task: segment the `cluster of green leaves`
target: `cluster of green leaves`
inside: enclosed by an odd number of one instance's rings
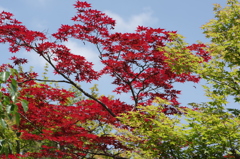
[[[205,64],[204,68],[198,73],[202,74],[202,77],[206,79],[212,87],[207,90],[212,90],[208,94],[225,97],[225,98],[230,95],[234,97],[236,103],[240,101],[240,69],[240,33],[239,35],[240,29],[240,2],[237,0],[227,0],[227,6],[223,8],[218,4],[215,4],[214,8],[215,14],[215,19],[210,20],[207,24],[203,25],[202,28],[206,37],[211,39],[211,43],[208,44],[209,48],[209,52],[210,52],[213,58],[209,63]],[[218,105],[219,102],[213,103],[211,105]]]
[[[164,55],[168,58],[164,61],[168,63],[171,68],[173,72],[175,72],[179,74],[184,73],[189,73],[193,72],[198,69],[199,65],[203,62],[203,58],[195,55],[191,53],[190,49],[186,46],[190,45],[184,41],[184,37],[182,35],[178,34],[171,34],[171,39],[173,40],[165,45],[167,46],[162,47],[158,47],[159,51],[163,51],[165,52]]]
[[[132,150],[126,152],[128,158],[147,158],[151,159],[160,158],[173,158],[177,159],[186,158],[199,158],[203,159],[214,158],[218,159],[228,155],[231,156],[238,155],[240,147],[240,118],[233,115],[227,112],[217,110],[219,109],[208,108],[208,106],[193,110],[189,109],[182,109],[183,114],[181,115],[177,114],[170,116],[165,115],[162,111],[163,107],[168,102],[157,99],[157,106],[153,105],[145,107],[142,106],[138,107],[138,111],[132,112],[125,114],[119,118],[124,124],[128,125],[128,129],[118,129],[114,136],[120,140],[123,144]]]
[[[8,71],[0,72],[0,90],[1,88],[0,97],[0,151],[1,155],[2,153],[6,154],[16,152],[18,151],[19,143],[19,138],[20,133],[14,131],[11,126],[14,125],[18,125],[20,121],[20,115],[18,111],[18,107],[16,104],[20,102],[25,112],[26,111],[28,110],[28,102],[25,100],[18,101],[18,91],[17,82],[13,77],[18,75],[18,74],[17,70],[13,69],[9,69]],[[2,88],[2,85],[8,85],[7,90],[4,91]]]

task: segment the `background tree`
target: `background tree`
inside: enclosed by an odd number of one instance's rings
[[[214,90],[210,92],[214,95],[226,97],[230,95],[234,97],[235,102],[239,102],[239,92],[240,88],[239,84],[240,74],[239,70],[240,58],[240,44],[239,46],[240,36],[239,34],[240,28],[239,29],[240,23],[240,6],[239,1],[235,0],[227,0],[227,6],[223,8],[219,5],[215,4],[214,8],[215,14],[215,18],[206,24],[202,26],[202,28],[206,37],[211,39],[211,43],[209,45],[209,50],[213,59],[206,65],[202,74],[203,78],[207,79],[207,80],[212,86]]]
[[[172,116],[169,116],[163,113],[164,105],[169,103],[160,99],[156,100],[157,105],[153,105],[145,107],[139,107],[139,110],[134,112],[129,112],[119,117],[122,122],[130,127],[130,129],[118,129],[117,133],[113,135],[125,145],[131,149],[126,152],[128,158],[147,158],[151,159],[158,158],[173,158],[177,159],[186,158],[200,158],[204,159],[215,158],[217,159],[222,158],[239,158],[240,138],[239,128],[240,118],[226,112],[221,112],[217,109],[213,109],[208,106],[194,109],[194,110],[186,108],[179,110],[184,114],[176,114]]]

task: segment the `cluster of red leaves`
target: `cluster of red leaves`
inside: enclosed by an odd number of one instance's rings
[[[130,92],[135,103],[135,105],[142,104],[150,104],[155,97],[160,97],[171,101],[175,105],[180,105],[177,101],[177,94],[180,94],[180,91],[174,90],[172,84],[175,82],[187,82],[185,81],[199,82],[199,77],[194,75],[191,73],[183,73],[179,75],[172,71],[168,64],[165,61],[167,57],[163,55],[165,54],[157,49],[160,47],[164,47],[166,43],[171,41],[170,34],[177,33],[172,31],[166,31],[163,29],[156,29],[139,26],[136,31],[136,33],[110,33],[109,29],[114,29],[115,21],[110,18],[101,12],[90,8],[90,4],[78,1],[74,6],[77,8],[77,15],[72,18],[72,20],[78,23],[71,26],[69,25],[62,25],[58,32],[52,35],[56,38],[65,41],[70,37],[96,44],[100,51],[100,58],[105,67],[101,72],[101,74],[110,74],[114,79],[113,84],[118,85],[114,92],[121,93],[126,93]],[[191,51],[204,58],[205,61],[209,60],[208,53],[203,49],[205,46],[201,44],[195,44],[187,47]]]
[[[175,90],[172,84],[175,82],[199,82],[199,77],[190,72],[179,74],[173,72],[166,60],[165,52],[157,49],[164,46],[171,41],[170,35],[176,32],[139,26],[135,33],[110,33],[110,29],[114,29],[115,21],[100,11],[91,9],[91,5],[86,2],[77,1],[75,5],[78,14],[71,19],[77,24],[69,25],[62,25],[57,33],[51,34],[59,42],[49,42],[44,33],[29,30],[18,21],[12,18],[13,14],[3,11],[0,15],[0,43],[10,42],[10,52],[15,53],[21,48],[34,51],[47,61],[54,69],[55,73],[60,74],[67,82],[76,86],[75,82],[98,80],[101,75],[110,74],[114,79],[113,84],[118,85],[114,92],[121,93],[130,93],[134,102],[131,106],[119,100],[112,100],[106,97],[95,98],[90,96],[93,100],[85,100],[75,103],[74,106],[66,106],[69,98],[74,96],[74,94],[62,89],[53,88],[47,85],[41,84],[37,84],[33,81],[38,75],[34,73],[21,73],[18,82],[25,83],[21,85],[20,98],[29,101],[29,110],[25,113],[22,109],[18,109],[22,115],[20,126],[15,128],[22,133],[21,138],[27,140],[45,141],[46,140],[50,141],[56,146],[48,145],[43,146],[39,152],[29,153],[25,155],[36,157],[49,157],[62,158],[65,156],[70,156],[74,158],[88,154],[93,149],[98,149],[106,153],[111,144],[116,149],[124,148],[119,142],[106,134],[98,137],[94,129],[84,127],[84,122],[93,121],[99,124],[99,126],[109,124],[120,126],[121,124],[113,115],[117,116],[122,113],[132,110],[134,106],[151,104],[154,98],[159,97],[171,101],[173,105],[178,105],[177,96],[181,91]],[[59,43],[69,40],[67,38],[75,38],[85,42],[89,42],[97,46],[99,53],[100,61],[106,66],[98,72],[92,69],[93,64],[89,62],[82,56],[71,53],[67,47]],[[210,58],[208,54],[204,49],[205,45],[195,44],[187,47],[197,56],[201,56],[206,62]],[[15,65],[24,64],[28,60],[15,57],[10,58]],[[177,113],[173,106],[163,110],[167,114]],[[112,113],[106,110],[107,107]],[[70,79],[74,76],[74,80]]]
[[[77,107],[83,112],[82,114],[84,118],[92,120],[99,119],[101,122],[106,123],[110,123],[116,125],[120,124],[119,123],[119,121],[115,118],[110,115],[100,104],[95,101],[91,100],[85,100],[81,101],[80,100],[77,104],[76,102]],[[112,112],[118,116],[122,113],[129,111],[133,108],[129,105],[117,99],[118,100],[114,100],[107,98],[109,97],[102,96],[98,99],[103,103],[104,103],[112,110],[114,111]]]
[[[8,12],[4,12],[4,10],[0,15],[0,42],[3,43],[7,42],[10,43],[10,49],[9,47],[10,52],[15,53],[22,47],[26,49],[28,51],[30,51],[32,48],[31,44],[35,41],[42,41],[46,39],[47,39],[44,33],[39,32],[35,31],[28,30],[25,26],[21,25],[21,22],[17,21],[17,20],[12,18],[13,14]]]
[[[56,75],[57,74],[63,74],[67,77],[69,77],[74,74],[75,80],[76,82],[84,81],[89,82],[93,80],[97,80],[100,76],[97,72],[92,69],[92,65],[94,65],[90,62],[86,61],[85,57],[79,55],[75,55],[70,52],[70,50],[66,46],[57,44],[52,42],[44,42],[35,47],[37,53],[38,53],[43,57],[54,67]],[[57,63],[54,66],[53,61]],[[50,57],[49,53],[50,55],[51,53],[51,59]]]
[[[109,34],[109,29],[113,29],[115,25],[115,21],[102,12],[97,10],[91,9],[91,5],[86,2],[82,2],[78,1],[74,5],[77,10],[77,15],[72,18],[73,21],[78,23],[71,26],[69,25],[62,25],[58,32],[54,34],[51,34],[57,39],[67,41],[68,37],[73,37],[77,39],[89,42],[95,44],[101,43],[105,43],[105,38],[108,38],[110,33]]]
[[[9,154],[7,155],[0,155],[0,158],[5,159],[18,159],[25,156],[18,154],[16,154],[12,155],[14,154]]]
[[[24,64],[28,62],[27,59],[23,58],[18,58],[15,56],[14,56],[9,59],[14,61],[13,62],[15,65]]]
[[[124,148],[117,140],[111,137],[107,136],[109,134],[96,135],[95,128],[87,127],[82,126],[89,121],[93,121],[100,125],[113,124],[117,126],[121,124],[107,112],[105,110],[100,104],[92,100],[86,100],[80,101],[74,106],[67,106],[68,98],[74,97],[74,93],[61,89],[53,88],[44,84],[36,84],[28,86],[24,85],[20,92],[21,96],[19,98],[27,100],[29,103],[29,109],[26,113],[23,110],[20,103],[18,103],[22,119],[19,126],[15,127],[21,134],[22,139],[26,140],[43,141],[41,142],[47,141],[52,145],[45,144],[39,152],[30,153],[26,153],[25,156],[38,157],[54,157],[59,158],[66,157],[79,158],[79,156],[84,156],[92,150],[92,149],[105,151],[105,150],[109,149],[108,145],[114,146],[115,149]],[[110,109],[114,110],[115,115],[130,110],[130,106],[118,100],[111,100],[106,97],[101,97],[100,100],[108,105]],[[56,146],[52,146],[53,143]]]

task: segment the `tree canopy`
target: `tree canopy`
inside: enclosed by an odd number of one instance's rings
[[[103,12],[93,9],[88,2],[77,1],[73,7],[78,11],[72,18],[73,24],[62,24],[58,30],[50,36],[42,32],[30,30],[19,21],[15,19],[12,13],[4,11],[0,14],[0,43],[9,44],[9,53],[18,53],[22,49],[36,54],[46,61],[45,73],[48,67],[53,68],[55,74],[60,75],[61,79],[51,79],[45,76],[41,78],[38,73],[31,70],[26,71],[23,67],[29,60],[25,58],[11,57],[12,64],[1,64],[0,69],[0,130],[0,158],[7,158],[101,158],[112,158],[116,159],[133,158],[173,158],[177,159],[186,158],[240,158],[240,135],[239,127],[240,121],[238,109],[226,109],[227,97],[232,95],[237,104],[239,100],[239,78],[240,50],[239,39],[240,6],[238,0],[228,0],[225,8],[215,4],[215,19],[202,26],[205,36],[211,39],[211,43],[207,44],[200,43],[192,44],[185,43],[183,36],[174,31],[168,31],[164,29],[138,26],[135,33],[111,33],[115,26],[115,21]],[[210,98],[210,102],[200,103],[190,103],[187,107],[180,104],[177,98],[181,91],[174,87],[175,83],[193,82],[198,83],[201,78],[207,80],[206,95]],[[83,43],[90,43],[95,46],[99,56],[99,60],[105,67],[98,71],[93,69],[93,64],[83,56],[75,54],[63,43],[73,37]],[[82,88],[79,82],[92,83],[108,73],[113,79],[112,84],[117,85],[113,92],[130,95],[133,105],[112,96],[100,95],[95,84],[89,91]],[[68,84],[69,88],[62,88],[62,83]]]

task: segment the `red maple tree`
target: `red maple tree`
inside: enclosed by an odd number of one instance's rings
[[[74,5],[78,13],[71,19],[76,23],[72,25],[62,25],[56,33],[52,34],[51,39],[56,38],[52,42],[44,33],[36,31],[29,30],[17,20],[13,18],[12,14],[8,12],[2,12],[0,15],[0,43],[10,43],[9,52],[16,53],[22,48],[28,51],[33,51],[46,61],[54,70],[54,73],[62,76],[64,80],[49,80],[39,79],[36,72],[20,72],[18,76],[11,76],[17,80],[19,87],[19,100],[26,100],[29,104],[29,108],[27,112],[24,111],[20,103],[18,103],[19,111],[21,118],[20,124],[14,126],[14,130],[19,133],[22,140],[33,141],[41,143],[41,148],[35,152],[25,152],[19,151],[13,156],[17,157],[20,153],[24,157],[30,156],[35,158],[44,157],[63,158],[67,157],[72,158],[89,158],[99,155],[108,156],[114,158],[120,158],[121,150],[126,148],[105,131],[108,124],[114,125],[119,127],[123,126],[120,121],[115,118],[120,114],[129,111],[134,111],[137,105],[146,105],[151,104],[154,98],[158,97],[169,100],[174,107],[164,109],[166,113],[178,113],[176,107],[180,104],[177,100],[177,95],[181,93],[172,86],[173,82],[188,82],[186,81],[198,82],[200,78],[192,72],[178,73],[173,71],[166,60],[167,59],[166,52],[161,51],[157,48],[165,47],[167,43],[172,41],[172,36],[177,32],[140,26],[137,28],[135,33],[111,33],[110,30],[114,29],[115,21],[102,12],[97,10],[92,9],[90,4],[86,2],[77,1]],[[98,79],[105,74],[111,75],[113,80],[112,84],[118,86],[113,91],[120,94],[127,93],[131,95],[134,104],[128,104],[118,99],[113,99],[103,96],[96,98],[78,85],[78,82],[90,82]],[[62,43],[70,38],[74,38],[84,42],[88,42],[95,45],[99,54],[99,59],[105,67],[99,71],[93,69],[93,64],[89,62],[82,56],[73,54],[70,49]],[[69,105],[68,98],[75,98],[74,93],[64,89],[54,88],[46,84],[37,83],[40,81],[51,82],[63,82],[73,86],[79,91],[89,98]],[[202,57],[205,61],[209,60],[208,53],[204,51],[204,45],[200,44],[194,44],[181,49],[189,49],[194,55]],[[27,63],[27,59],[14,57],[10,58],[16,66]],[[1,71],[16,67],[13,65],[1,65]],[[89,126],[89,122],[93,122],[96,126]],[[7,90],[3,91],[7,95]]]

